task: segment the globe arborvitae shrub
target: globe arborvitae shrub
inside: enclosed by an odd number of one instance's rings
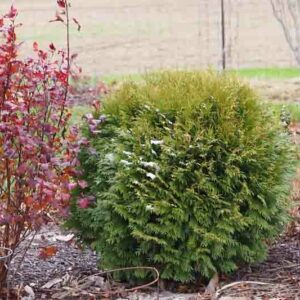
[[[77,229],[81,238],[100,252],[102,267],[107,268],[147,265],[158,267],[162,278],[185,282],[192,280],[199,275],[208,278],[216,272],[232,272],[240,263],[251,263],[265,259],[267,242],[282,230],[287,218],[289,183],[293,162],[293,155],[288,136],[280,127],[280,121],[274,119],[258,101],[257,95],[246,85],[231,76],[213,73],[179,72],[166,72],[147,76],[140,83],[128,82],[103,102],[102,109],[89,118],[91,131],[85,130],[90,142],[90,148],[81,151],[80,158],[83,169],[83,179],[87,182],[74,198],[69,226]],[[135,273],[133,278],[148,276],[144,273]]]

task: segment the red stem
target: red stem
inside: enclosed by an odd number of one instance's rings
[[[69,90],[69,85],[70,67],[70,28],[69,9],[69,4],[68,0],[65,0],[66,17],[67,39],[67,72],[66,87],[64,96],[63,103],[61,110],[61,112],[58,124],[58,128],[60,127],[64,113]]]

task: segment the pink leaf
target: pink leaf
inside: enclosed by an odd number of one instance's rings
[[[57,0],[57,3],[60,8],[65,8],[66,7],[66,3],[65,0]]]
[[[84,188],[88,187],[88,183],[87,182],[83,180],[79,180],[78,182],[78,186],[79,185],[81,189],[86,189]]]
[[[27,168],[27,164],[26,163],[22,163],[18,168],[18,171],[17,171],[19,175],[22,175],[26,173]]]
[[[33,50],[36,52],[39,50],[38,45],[37,41],[36,43],[35,41],[33,44]]]
[[[12,19],[16,17],[18,13],[17,9],[12,5],[10,9],[10,12],[4,16],[7,18]]]
[[[76,188],[77,186],[77,184],[75,183],[68,183],[68,190],[70,191]]]
[[[56,51],[56,48],[52,42],[49,46],[50,50],[52,51]]]
[[[81,209],[85,209],[89,207],[90,203],[90,200],[87,198],[82,198],[78,200],[78,205]]]

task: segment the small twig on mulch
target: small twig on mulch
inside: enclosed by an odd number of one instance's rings
[[[257,293],[259,289],[263,290],[263,294],[264,293],[268,290],[268,291],[272,291],[276,285],[269,283],[254,281],[240,281],[238,282],[234,282],[226,285],[219,289],[216,293],[214,299],[217,300],[222,296],[226,294],[226,296],[230,295],[231,296],[238,295],[240,296],[246,292],[248,293],[254,288],[255,288],[255,293]],[[278,284],[278,288],[280,288],[285,287]],[[253,286],[253,287],[251,290],[251,286]]]
[[[88,296],[94,299],[99,299],[99,297],[109,298],[111,299],[114,297],[127,297],[131,293],[135,293],[138,291],[144,290],[156,284],[156,299],[159,300],[159,280],[160,276],[158,270],[152,267],[144,267],[134,267],[122,268],[100,272],[85,277],[80,279],[74,279],[67,282],[67,284],[63,285],[58,288],[48,288],[52,283],[47,284],[43,286],[40,290],[41,293],[45,293],[52,297],[50,299],[64,299],[70,297],[81,297]],[[116,272],[135,271],[137,270],[142,270],[151,271],[154,275],[154,279],[149,283],[138,286],[126,288],[125,285],[109,280],[109,275]],[[57,280],[56,283],[52,281],[54,286],[57,284],[61,284],[61,280]]]

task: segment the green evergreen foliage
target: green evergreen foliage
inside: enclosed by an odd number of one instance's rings
[[[240,263],[251,263],[263,260],[266,256],[267,242],[279,234],[287,220],[289,182],[293,167],[293,153],[288,134],[281,128],[281,124],[260,104],[257,95],[246,85],[231,75],[223,75],[210,72],[182,72],[178,71],[147,75],[141,83],[127,82],[104,102],[102,112],[106,117],[106,122],[100,126],[97,135],[86,132],[95,153],[89,149],[83,150],[80,156],[83,169],[83,177],[90,185],[76,194],[94,195],[97,200],[84,210],[78,206],[74,196],[69,226],[77,229],[82,240],[90,244],[100,253],[102,268],[148,265],[158,267],[162,278],[184,282],[193,280],[198,275],[208,278],[216,272],[232,273]],[[136,273],[135,278],[148,276],[144,273]]]

